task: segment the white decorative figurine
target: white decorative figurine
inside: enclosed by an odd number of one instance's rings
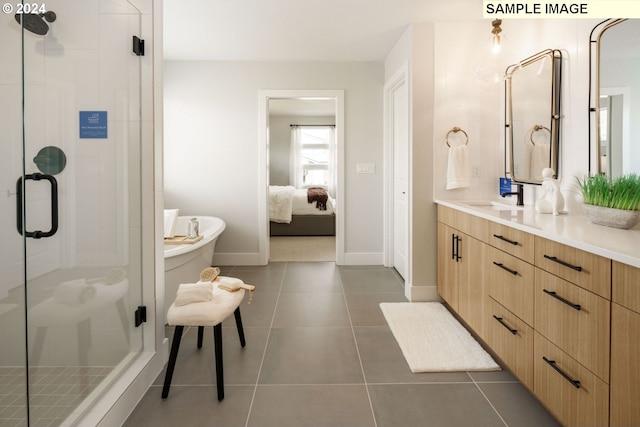
[[[561,192],[560,187],[556,179],[553,178],[554,172],[552,168],[544,168],[542,171],[543,182],[542,183],[542,189],[544,190],[544,194],[542,198],[536,202],[535,207],[537,213],[558,215],[563,212],[564,204],[564,198]]]

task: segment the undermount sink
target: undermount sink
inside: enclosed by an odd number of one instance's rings
[[[484,209],[502,211],[518,210],[522,210],[524,207],[501,202],[487,200],[485,201],[471,201],[464,202],[462,203],[473,208]]]

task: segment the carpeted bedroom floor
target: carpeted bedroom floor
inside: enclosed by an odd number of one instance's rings
[[[270,255],[269,262],[292,261],[336,261],[335,244],[335,236],[272,236],[270,239]]]

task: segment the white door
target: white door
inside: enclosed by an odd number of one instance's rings
[[[391,135],[393,140],[393,172],[393,266],[402,277],[406,279],[408,247],[408,220],[409,208],[408,204],[409,182],[409,126],[408,89],[406,81],[403,79],[402,83],[394,88],[391,93],[392,99],[391,105],[392,125]]]

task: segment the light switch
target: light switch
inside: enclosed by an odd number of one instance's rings
[[[356,166],[356,173],[359,174],[371,174],[375,173],[375,164],[371,163],[358,163]]]

